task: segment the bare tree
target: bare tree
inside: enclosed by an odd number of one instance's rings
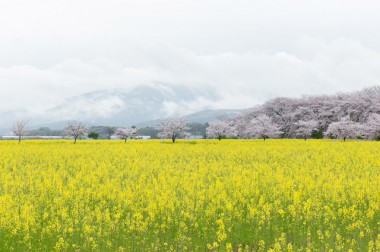
[[[296,135],[303,137],[306,142],[307,137],[310,137],[314,131],[318,129],[318,122],[315,120],[311,120],[309,121],[300,121],[296,124],[297,128],[295,132],[296,132]]]
[[[261,138],[265,140],[270,137],[275,137],[281,134],[282,132],[278,126],[274,123],[272,122],[271,118],[265,115],[259,115],[251,120],[250,124],[247,127],[247,131],[246,133],[248,137]]]
[[[221,140],[221,138],[229,136],[235,136],[236,134],[234,127],[229,123],[225,121],[219,120],[215,120],[217,121],[210,122],[208,127],[206,129],[206,135],[209,137],[214,138],[218,138],[218,140]]]
[[[133,126],[129,128],[120,128],[116,129],[116,133],[117,137],[126,141],[126,140],[130,138],[132,139],[136,137],[137,129],[135,126]]]
[[[20,143],[22,138],[27,132],[27,126],[28,120],[21,120],[16,122],[11,129],[12,133],[18,137],[18,142]]]
[[[172,139],[173,144],[177,138],[180,137],[185,137],[189,135],[188,130],[190,129],[187,125],[187,121],[183,118],[171,118],[160,121],[158,128],[161,131],[158,135],[159,137],[164,138],[168,138]]]
[[[86,135],[88,129],[87,128],[85,124],[80,122],[74,121],[70,121],[72,122],[67,122],[66,126],[64,129],[65,135],[68,136],[73,137],[74,139],[74,144],[76,143],[77,139],[81,137]]]

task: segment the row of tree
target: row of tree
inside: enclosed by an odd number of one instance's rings
[[[280,137],[287,138],[297,138],[326,137],[346,139],[351,138],[370,139],[379,138],[380,134],[380,87],[373,87],[356,92],[326,96],[311,96],[298,99],[292,98],[276,98],[253,108],[235,118],[209,122],[206,131],[206,137],[221,139],[226,137],[235,138],[260,138],[264,139]],[[185,138],[190,136],[188,122],[183,118],[171,118],[160,121],[157,127],[158,137],[171,139],[173,144],[177,138]],[[84,123],[78,122],[68,122],[64,130],[64,134],[73,138],[75,143],[80,138],[87,136],[88,129]],[[113,135],[124,140],[136,138],[137,132],[136,126],[125,128],[106,127],[108,139]],[[12,130],[19,140],[26,132],[27,121],[19,121],[14,126]]]
[[[380,114],[372,114],[366,123],[360,123],[350,120],[348,116],[342,117],[339,121],[330,123],[325,131],[323,133],[319,122],[314,120],[307,121],[299,120],[294,126],[295,128],[293,137],[306,139],[314,136],[318,136],[322,133],[325,137],[343,139],[344,141],[349,138],[366,139],[378,139],[380,135]],[[219,121],[211,122],[209,127],[207,129],[207,136],[220,139],[226,137],[251,138],[261,138],[265,141],[267,138],[286,137],[291,138],[286,135],[279,125],[275,124],[271,118],[265,115],[258,115],[258,116],[250,120],[248,124],[242,124],[242,121],[238,120],[234,121]]]
[[[265,141],[268,138],[284,137],[284,133],[279,125],[275,124],[271,118],[266,115],[259,115],[251,119],[248,124],[243,124],[241,120],[236,119],[228,120],[217,120],[209,123],[209,125],[206,129],[206,136],[210,138],[216,138],[220,140],[223,138],[261,138]],[[380,114],[372,114],[369,118],[366,124],[354,122],[347,117],[342,117],[339,121],[331,123],[324,134],[326,137],[339,138],[343,139],[352,138],[373,139],[380,135]],[[163,139],[171,139],[173,144],[177,138],[186,138],[190,136],[188,123],[182,118],[169,118],[161,121],[158,127],[159,132],[158,136]],[[78,139],[86,136],[96,139],[99,135],[95,132],[88,133],[88,128],[84,123],[73,121],[68,123],[64,129],[64,135],[73,138],[75,144]],[[295,136],[306,140],[316,132],[321,130],[318,121],[313,120],[307,121],[299,120],[295,126]],[[107,127],[108,139],[114,136],[125,141],[128,139],[133,139],[137,137],[137,128],[133,126],[128,128],[121,128]],[[27,132],[26,126],[28,121],[18,121],[12,129],[13,133],[17,136],[19,141]]]
[[[187,122],[182,118],[169,118],[161,121],[157,129],[159,130],[158,136],[161,138],[170,138],[174,143],[177,138],[182,137],[186,137],[190,136],[189,129]],[[99,136],[97,132],[92,132],[94,131],[88,133],[89,129],[85,123],[76,121],[68,121],[63,131],[63,135],[69,137],[73,139],[75,144],[77,140],[83,138],[87,136],[95,139]],[[114,136],[125,141],[125,142],[129,139],[133,139],[137,137],[137,128],[133,126],[126,128],[106,127],[105,128],[106,133],[109,140],[113,136]],[[24,120],[22,121],[17,121],[14,125],[11,130],[14,135],[18,137],[19,143],[24,135],[25,136],[28,132],[27,126],[28,120]]]
[[[161,138],[169,138],[174,143],[177,138],[182,137],[186,137],[190,136],[188,124],[186,120],[182,118],[171,118],[160,121],[158,128],[160,132],[157,135]],[[75,144],[77,139],[82,137],[87,134],[87,128],[84,123],[74,121],[67,124],[64,130],[66,136],[69,136],[73,138]],[[132,139],[136,138],[137,134],[137,128],[134,126],[127,128],[116,128],[108,127],[109,132],[108,133],[110,139],[113,134],[120,139],[123,139],[126,143],[127,139]]]
[[[70,121],[72,122],[68,122],[64,130],[65,135],[73,138],[74,139],[74,143],[76,143],[77,139],[83,137],[87,135],[88,129],[86,125],[84,123],[75,121]],[[112,135],[116,135],[118,138],[122,139],[126,142],[127,139],[131,139],[136,138],[136,136],[137,128],[133,126],[132,127],[126,128],[118,128],[108,127],[107,130],[108,128],[109,139],[110,139]]]
[[[244,138],[261,138],[265,139],[271,137],[300,138],[317,137],[340,138],[345,140],[348,138],[375,139],[380,137],[380,87],[373,87],[357,92],[346,93],[327,96],[306,96],[298,99],[294,98],[276,98],[268,101],[262,105],[254,107],[245,113],[233,119],[211,123],[212,129],[208,129],[208,135],[213,135],[216,137],[226,136]]]

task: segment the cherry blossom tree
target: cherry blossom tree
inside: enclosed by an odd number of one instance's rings
[[[376,133],[374,130],[375,121],[372,117],[376,114],[380,114],[380,86],[360,90],[359,92],[339,93],[334,95],[304,96],[301,98],[277,98],[269,100],[263,104],[250,109],[233,120],[233,123],[239,137],[251,137],[246,133],[250,133],[248,127],[253,119],[261,115],[265,115],[269,117],[274,124],[278,125],[279,129],[285,137],[299,137],[301,128],[305,129],[306,126],[299,126],[300,121],[318,121],[318,129],[325,133],[330,124],[341,121],[340,119],[348,116],[352,122],[356,122],[357,132],[362,137],[363,133],[368,134],[368,138],[373,138],[375,133],[378,137],[380,132]],[[333,124],[334,127],[338,124]]]
[[[158,136],[162,138],[169,138],[172,140],[173,144],[177,138],[182,137],[186,137],[190,134],[188,132],[189,128],[187,125],[187,121],[183,118],[171,118],[160,121],[158,128],[161,132],[159,132]]]
[[[356,122],[351,121],[348,116],[341,118],[339,121],[331,123],[328,127],[326,133],[325,131],[325,136],[328,137],[332,136],[337,138],[346,141],[347,138],[354,138],[359,137],[364,135],[363,129],[362,125]]]
[[[295,128],[294,121],[297,120],[295,113],[296,109],[300,106],[300,101],[295,99],[289,98],[284,98],[280,97],[268,101],[261,106],[261,113],[269,117],[274,124],[276,124],[279,128],[286,136],[290,136],[294,135],[294,130]]]
[[[118,138],[123,139],[126,143],[127,139],[131,138],[132,139],[136,137],[137,129],[137,128],[133,126],[129,128],[120,128],[116,129],[116,134]]]
[[[210,122],[208,127],[206,129],[206,134],[207,136],[212,138],[216,138],[219,140],[221,140],[221,138],[230,136],[234,136],[237,134],[236,133],[232,125],[229,123],[225,121],[219,120],[215,120],[217,121]]]
[[[266,138],[275,137],[283,133],[280,130],[279,126],[274,123],[273,122],[270,117],[269,117],[265,115],[259,115],[251,120],[250,124],[247,127],[246,132],[247,136],[257,138],[263,138],[265,142]]]
[[[233,126],[237,137],[240,138],[248,138],[247,133],[247,127],[249,124],[249,120],[250,122],[248,115],[244,114],[236,118],[232,121],[232,126]]]
[[[366,124],[367,136],[372,139],[374,138],[378,138],[380,135],[380,114],[374,113],[372,113],[369,117]]]
[[[27,132],[27,126],[28,120],[21,120],[16,122],[11,129],[12,133],[18,137],[18,142],[20,143],[22,138]]]
[[[314,131],[318,129],[318,121],[314,120],[306,121],[302,121],[302,120],[297,123],[296,135],[302,137],[306,142],[307,137],[310,137]]]
[[[86,135],[88,130],[85,124],[81,122],[73,121],[69,121],[71,122],[67,122],[66,126],[64,129],[65,135],[74,138],[74,144],[76,143],[77,139],[81,137]]]

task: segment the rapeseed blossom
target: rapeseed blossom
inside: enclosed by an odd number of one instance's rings
[[[0,251],[206,251],[380,251],[380,175],[379,142],[313,140],[307,141],[282,139],[265,141],[255,140],[199,140],[195,141],[179,140],[175,145],[157,141],[131,141],[126,144],[121,141],[82,141],[76,145],[64,140],[25,140],[21,144],[11,141],[0,141]]]

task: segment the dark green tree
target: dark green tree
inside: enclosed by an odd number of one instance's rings
[[[88,135],[88,137],[94,139],[98,139],[99,137],[99,133],[95,132],[90,132]]]

